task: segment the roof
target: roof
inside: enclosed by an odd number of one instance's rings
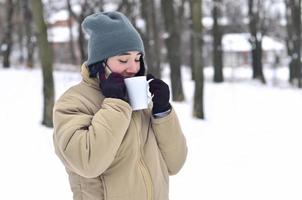
[[[242,52],[251,51],[252,47],[249,41],[250,35],[249,33],[232,33],[230,34],[224,34],[223,37],[222,42],[223,50],[225,51],[238,52]],[[262,41],[262,47],[264,51],[281,51],[285,49],[285,45],[280,41],[268,36],[263,36]]]

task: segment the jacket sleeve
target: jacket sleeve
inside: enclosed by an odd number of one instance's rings
[[[173,108],[170,114],[162,118],[152,118],[152,127],[156,137],[159,148],[162,154],[167,166],[169,174],[172,175],[176,174],[182,167],[186,159],[187,153],[187,149],[186,140],[183,134],[176,114]]]
[[[101,175],[110,165],[113,161],[117,151],[128,128],[131,118],[131,106],[122,100],[110,98],[104,99],[101,109],[94,115],[87,114],[87,112],[83,112],[85,106],[73,98],[66,98],[57,102],[54,108],[53,116],[54,120],[54,132],[53,139],[56,153],[67,168],[72,171],[86,178],[92,178]]]

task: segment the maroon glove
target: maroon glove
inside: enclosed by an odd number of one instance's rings
[[[153,115],[159,113],[167,111],[172,108],[169,102],[170,96],[170,91],[168,85],[163,81],[159,79],[156,79],[153,75],[149,74],[147,76],[147,81],[151,80],[149,79],[154,79],[149,82],[149,90],[152,95],[153,95],[152,100],[153,104],[152,113]]]
[[[111,73],[106,80],[104,69],[101,69],[99,75],[100,83],[100,87],[104,96],[107,98],[115,98],[123,100],[127,102],[127,92],[126,87],[124,81],[124,77],[121,75],[117,73]]]

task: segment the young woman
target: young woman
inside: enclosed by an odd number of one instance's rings
[[[81,69],[82,81],[69,89],[59,98],[54,107],[54,144],[56,153],[65,166],[68,174],[74,200],[169,200],[169,175],[174,175],[180,170],[186,160],[187,148],[185,139],[175,112],[169,101],[170,93],[168,85],[161,80],[148,74],[147,79],[154,79],[149,82],[149,90],[152,95],[152,104],[149,109],[132,111],[128,101],[124,78],[128,77],[145,75],[145,68],[143,60],[144,49],[141,37],[125,16],[118,12],[101,12],[89,16],[83,21],[82,26],[89,36],[88,47],[88,60],[83,64]]]

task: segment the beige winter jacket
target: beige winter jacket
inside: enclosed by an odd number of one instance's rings
[[[65,166],[68,173],[72,192],[75,200],[168,200],[169,175],[176,174],[184,164],[187,152],[186,142],[174,110],[166,117],[158,119],[153,118],[149,109],[132,112],[130,105],[122,100],[111,98],[104,98],[101,94],[98,80],[89,77],[87,68],[83,64],[82,69],[83,81],[72,87],[63,94],[56,103],[54,109],[54,144],[56,153]]]

